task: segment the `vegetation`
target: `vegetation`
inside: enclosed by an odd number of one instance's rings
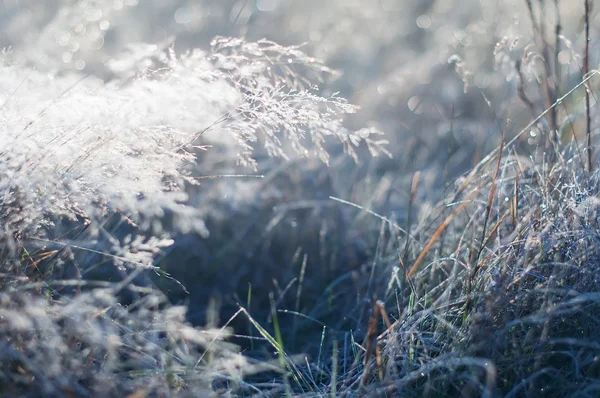
[[[596,148],[596,87],[594,13],[591,0],[578,2],[504,0],[497,3],[428,1],[407,5],[402,2],[173,0],[63,1],[57,9],[26,2],[4,1],[0,45],[5,46],[0,63],[0,395],[5,396],[365,396],[598,396],[600,388],[600,178]],[[276,44],[306,41],[304,46]]]

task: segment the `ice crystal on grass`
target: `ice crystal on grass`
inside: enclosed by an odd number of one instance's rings
[[[195,394],[206,393],[211,390],[211,378],[218,377],[240,378],[258,369],[240,355],[225,340],[231,332],[227,329],[203,330],[194,329],[184,322],[182,308],[174,307],[158,312],[158,306],[164,306],[166,297],[153,293],[146,296],[128,310],[118,303],[112,289],[97,289],[90,293],[80,295],[68,303],[48,301],[25,286],[0,295],[0,393],[9,396],[62,396],[66,395],[95,396],[128,395],[137,392],[162,395],[183,391],[184,386]],[[206,373],[191,372],[205,350],[211,350],[213,363],[202,362]]]
[[[316,72],[315,79],[333,71],[294,47],[284,47],[265,40],[250,44],[240,39],[216,38],[210,53],[194,50],[179,56],[169,49],[149,48],[129,68],[134,74],[125,74],[124,78],[104,83],[90,76],[29,71],[14,65],[3,65],[4,92],[13,94],[4,96],[1,124],[5,139],[1,147],[5,173],[2,183],[5,224],[23,231],[41,222],[48,214],[92,218],[114,210],[143,217],[144,206],[156,217],[155,205],[177,211],[185,197],[175,193],[187,183],[194,183],[184,166],[197,160],[192,144],[198,144],[207,130],[230,134],[237,143],[240,162],[255,167],[255,143],[260,140],[269,156],[286,158],[292,154],[303,156],[315,153],[327,163],[326,139],[332,136],[342,143],[347,153],[356,158],[356,148],[365,141],[373,155],[381,152],[385,141],[371,138],[382,133],[372,129],[351,132],[342,126],[342,115],[355,112],[357,108],[336,95],[322,96],[296,69]],[[107,66],[123,65],[118,60]]]
[[[265,368],[252,366],[232,345],[223,342],[230,330],[201,331],[184,323],[185,308],[172,306],[151,285],[148,270],[170,279],[156,264],[176,233],[208,233],[199,210],[189,205],[186,187],[198,183],[191,171],[203,167],[202,150],[213,144],[227,147],[243,165],[257,168],[256,157],[262,154],[283,159],[316,155],[327,164],[329,139],[333,139],[356,161],[361,146],[375,156],[386,152],[380,132],[372,127],[353,131],[343,126],[343,117],[359,110],[336,94],[321,94],[317,85],[337,73],[295,46],[287,47],[265,40],[254,42],[217,36],[208,52],[197,49],[177,54],[169,40],[160,45],[128,44],[127,50],[84,74],[64,65],[70,56],[65,52],[61,61],[53,55],[54,44],[39,62],[27,61],[33,52],[19,47],[0,60],[0,242],[2,249],[0,308],[0,376],[3,393],[57,396],[63,394],[88,395],[180,392],[183,385],[197,394],[209,389],[216,378],[241,383],[244,376]],[[104,2],[61,7],[36,41],[42,47],[54,39],[72,51],[82,30],[98,30]],[[94,40],[104,41],[104,34],[99,31]],[[68,20],[73,29],[60,28]]]
[[[225,130],[233,134],[241,148],[238,159],[241,164],[257,168],[253,155],[255,149],[249,144],[260,138],[269,156],[288,158],[286,147],[291,148],[293,154],[304,157],[310,153],[307,144],[311,144],[312,150],[323,162],[328,163],[329,157],[325,144],[328,137],[334,137],[344,145],[344,151],[357,161],[356,148],[363,142],[368,143],[369,149],[374,156],[384,151],[385,140],[374,140],[370,137],[382,133],[374,129],[367,129],[356,132],[350,131],[342,126],[342,115],[356,112],[358,108],[337,95],[321,96],[317,87],[304,77],[310,72],[319,80],[335,72],[317,60],[308,56],[297,47],[285,47],[266,40],[250,43],[237,39],[218,37],[212,41],[212,58],[216,67],[223,71],[224,76],[242,95],[241,103],[228,115],[232,121],[225,126]]]

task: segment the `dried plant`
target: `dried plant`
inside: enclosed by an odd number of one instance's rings
[[[0,395],[13,396],[332,396],[595,396],[600,388],[598,324],[600,320],[598,167],[594,167],[596,73],[591,55],[597,47],[590,0],[576,6],[565,1],[523,0],[444,2],[277,1],[193,0],[62,0],[53,8],[29,1],[3,3],[0,76],[0,259]],[[577,120],[585,120],[583,135],[575,132]]]

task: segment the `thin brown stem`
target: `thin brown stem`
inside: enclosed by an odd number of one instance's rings
[[[550,57],[550,47],[546,38],[545,7],[545,0],[539,0],[540,13],[539,28],[539,36],[542,55],[544,62],[545,75],[542,84],[542,89],[545,101],[545,107],[548,108],[556,101],[555,89],[550,84],[554,79],[552,75],[552,61]],[[549,121],[551,132],[550,136],[551,138],[549,144],[553,144],[556,138],[557,123],[556,120],[556,108],[552,108],[549,115]]]
[[[592,161],[591,138],[591,124],[590,101],[590,86],[586,82],[585,87],[585,96],[586,118],[586,144],[588,172],[591,174],[592,170]],[[584,79],[589,74],[589,44],[590,40],[589,29],[590,0],[584,0],[585,12],[584,18],[585,36],[584,61],[583,69]]]
[[[560,37],[562,29],[560,14],[559,0],[554,0],[555,16],[555,44],[554,67],[555,91],[555,97],[560,97],[561,75],[561,71],[559,58],[561,49],[560,42]]]

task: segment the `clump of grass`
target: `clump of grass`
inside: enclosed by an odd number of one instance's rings
[[[4,396],[104,396],[137,394],[141,396],[173,394],[188,391],[199,393],[212,391],[214,378],[239,379],[243,372],[258,370],[226,341],[230,331],[226,328],[198,330],[185,323],[185,307],[166,307],[166,297],[149,288],[127,287],[145,295],[128,308],[120,304],[113,287],[97,287],[90,292],[65,300],[49,300],[36,291],[42,284],[23,283],[6,290],[0,296],[0,307],[2,344],[0,349],[1,391]],[[210,351],[215,355],[212,362],[202,364],[203,372],[193,372],[199,353]]]
[[[412,306],[399,313],[394,329],[395,340],[386,345],[383,355],[395,375],[372,387],[390,393],[438,395],[450,390],[453,394],[537,394],[549,391],[558,395],[566,395],[574,391],[591,392],[599,387],[594,375],[598,368],[593,359],[598,355],[596,313],[599,309],[597,298],[598,291],[595,241],[597,220],[595,198],[597,175],[590,186],[580,161],[566,163],[563,159],[577,159],[578,152],[572,146],[557,154],[560,160],[555,166],[544,168],[534,165],[521,170],[518,158],[509,157],[504,160],[492,217],[500,220],[509,209],[513,182],[518,174],[521,195],[517,199],[520,213],[525,215],[515,227],[506,219],[497,230],[498,235],[480,256],[476,255],[482,243],[469,237],[479,237],[485,225],[486,213],[476,200],[469,205],[480,209],[470,213],[463,212],[456,217],[449,237],[453,240],[441,257],[428,256],[430,262],[412,277],[416,292],[403,291],[401,304],[415,294]],[[485,185],[490,186],[494,180],[490,175]]]
[[[583,395],[595,395],[599,389],[597,360],[600,348],[596,331],[598,326],[598,260],[596,246],[598,231],[598,172],[591,172],[591,140],[579,146],[575,141],[563,148],[555,143],[556,123],[551,121],[542,131],[550,142],[549,151],[541,152],[526,159],[515,154],[518,137],[543,118],[556,118],[555,108],[593,76],[584,72],[583,81],[557,100],[550,101],[539,116],[506,144],[504,139],[499,147],[477,164],[473,171],[456,184],[455,192],[424,220],[420,227],[428,238],[408,256],[401,257],[399,262],[412,264],[403,279],[393,276],[399,290],[391,301],[397,311],[393,331],[379,336],[386,345],[379,360],[388,368],[389,376],[382,378],[370,377],[372,384],[366,388],[369,394],[396,394],[410,396],[513,396],[549,394],[566,397],[576,392]],[[444,231],[444,248],[437,254],[430,250]],[[348,392],[359,390],[355,381],[348,386]],[[455,209],[448,217],[445,207]],[[591,133],[588,118],[587,137]],[[366,368],[362,375],[370,376]]]
[[[169,280],[189,298],[190,281],[179,281],[159,266],[178,235],[193,234],[201,238],[209,235],[202,212],[191,204],[186,190],[203,180],[192,175],[202,168],[202,156],[212,135],[212,143],[236,155],[238,163],[255,170],[262,156],[285,158],[315,156],[325,163],[329,161],[326,146],[331,138],[337,139],[347,155],[357,160],[357,151],[363,146],[373,155],[386,152],[380,131],[373,128],[351,130],[343,126],[343,117],[359,109],[336,95],[321,95],[315,84],[335,72],[297,47],[286,47],[267,40],[251,41],[217,36],[208,51],[192,50],[177,55],[172,45],[132,45],[129,52],[106,62],[107,82],[97,77],[104,74],[59,70],[54,62],[36,64],[34,69],[21,63],[26,49],[15,48],[2,54],[0,84],[5,92],[0,109],[0,220],[3,224],[0,233],[0,314],[3,339],[0,361],[3,395],[136,395],[204,394],[209,391],[257,392],[259,388],[243,382],[245,378],[256,373],[280,369],[268,360],[256,361],[240,355],[235,345],[225,342],[233,332],[225,327],[218,328],[218,308],[207,311],[206,326],[196,321],[196,328],[186,322],[187,306],[173,306],[174,296],[167,298],[151,279]],[[79,4],[56,15],[49,25],[55,29],[65,15],[82,16]]]

